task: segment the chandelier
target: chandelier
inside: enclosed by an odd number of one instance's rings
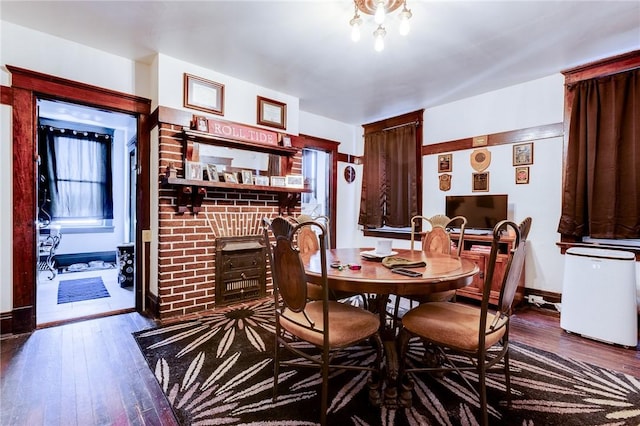
[[[398,9],[402,6],[402,9],[398,16],[400,21],[399,31],[402,36],[408,35],[410,28],[409,20],[412,16],[411,10],[407,9],[406,4],[406,0],[354,0],[354,15],[350,22],[352,32],[351,37],[354,42],[360,41],[360,28],[364,20],[360,17],[360,13],[374,16],[374,21],[378,28],[373,32],[374,40],[374,47],[376,51],[382,51],[384,48],[384,38],[387,33],[384,25],[387,16]]]

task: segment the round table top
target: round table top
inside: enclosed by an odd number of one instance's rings
[[[479,272],[478,266],[470,260],[456,256],[437,253],[427,253],[417,250],[394,249],[394,256],[400,257],[413,261],[425,261],[426,267],[410,268],[423,274],[419,277],[411,277],[395,273],[383,265],[380,260],[369,260],[362,257],[361,252],[373,250],[369,248],[341,248],[327,250],[327,275],[329,287],[336,290],[367,293],[407,295],[422,295],[465,287],[471,283],[474,275]],[[320,284],[321,278],[320,252],[302,255],[308,281]],[[361,270],[355,270],[345,267],[341,270],[329,267],[332,262],[338,262],[343,265],[356,264],[361,266]]]

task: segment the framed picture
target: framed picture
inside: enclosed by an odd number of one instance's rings
[[[207,170],[208,180],[218,182],[219,180],[219,176],[218,172],[217,167],[215,164],[207,164]]]
[[[224,174],[224,178],[226,183],[238,183],[237,177],[236,177],[235,173],[225,172]]]
[[[484,172],[480,173],[472,173],[472,192],[485,192],[489,191],[489,172]]]
[[[524,166],[526,167],[516,167],[515,170],[515,183],[518,184],[528,184],[529,182],[529,167]]]
[[[208,122],[207,118],[203,116],[200,116],[194,115],[193,119],[194,125],[194,129],[203,132],[207,132],[209,131]]]
[[[271,186],[278,187],[285,187],[286,185],[286,180],[284,176],[271,176],[270,180],[271,182]]]
[[[281,129],[286,129],[286,104],[281,102],[258,96],[257,99],[257,124],[263,125]]]
[[[264,186],[269,186],[270,182],[270,180],[268,176],[257,175],[253,177],[255,178],[255,185]]]
[[[286,175],[285,178],[285,183],[286,187],[297,188],[303,188],[304,186],[304,179],[303,175]]]
[[[202,164],[198,162],[189,161],[185,161],[185,179],[194,180],[203,180],[203,171]]]
[[[183,96],[184,107],[220,115],[224,115],[224,85],[185,73],[184,76],[184,92]]]
[[[438,173],[451,172],[452,170],[452,154],[443,154],[438,156]]]
[[[528,143],[520,144],[513,146],[513,165],[516,166],[525,165],[529,165],[533,164],[533,141]]]
[[[245,184],[253,184],[253,173],[249,170],[243,170],[241,173],[242,183]]]

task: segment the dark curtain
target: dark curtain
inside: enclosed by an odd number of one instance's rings
[[[617,239],[640,238],[640,69],[601,78],[581,81],[568,89],[575,91],[572,105],[561,217],[557,231],[564,236],[578,238],[584,237]]]
[[[39,154],[41,158],[39,190],[40,211],[39,215],[41,220],[52,219],[113,219],[111,145],[112,135],[41,125],[39,129]]]
[[[416,215],[418,211],[416,149],[416,126],[412,124],[384,131],[371,133],[365,135],[363,171],[363,183],[359,219],[359,224],[367,228],[376,228],[384,226],[397,227],[409,227],[412,216]]]

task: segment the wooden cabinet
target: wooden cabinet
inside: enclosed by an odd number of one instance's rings
[[[491,235],[465,235],[463,243],[464,244],[461,256],[471,260],[479,267],[480,273],[475,276],[473,282],[468,286],[457,291],[457,296],[464,297],[477,300],[481,300],[487,274],[491,243],[492,239]],[[499,252],[492,282],[491,281],[490,304],[497,305],[506,267],[506,263],[508,258],[508,252],[512,249],[514,242],[514,238],[510,237],[502,237],[499,243]],[[524,274],[523,272],[518,286],[514,300],[514,305],[520,303],[524,296]],[[452,239],[456,240],[457,236],[452,235]]]

